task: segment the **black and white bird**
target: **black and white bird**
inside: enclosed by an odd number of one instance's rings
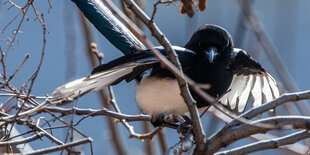
[[[172,46],[177,53],[184,73],[193,80],[201,84],[210,84],[211,88],[204,91],[212,96],[219,99],[220,102],[229,109],[237,113],[243,112],[248,103],[256,107],[279,96],[279,92],[276,81],[273,78],[265,69],[247,53],[241,49],[234,48],[232,39],[229,33],[224,29],[215,25],[203,25],[194,33],[184,48],[175,46]],[[110,62],[96,67],[89,76],[75,80],[57,88],[52,94],[54,100],[72,100],[91,91],[96,91],[102,89],[107,86],[117,84],[123,80],[130,81],[137,80],[138,84],[136,90],[136,99],[139,106],[144,113],[154,116],[173,114],[183,114],[187,112],[187,107],[183,99],[180,95],[180,90],[175,76],[166,68],[162,68],[156,57],[148,50],[142,50],[142,51],[134,53],[121,57]],[[198,108],[209,106],[200,96],[193,91],[191,93]],[[164,53],[163,47],[153,47]],[[146,71],[150,71],[150,75],[145,75]],[[250,96],[252,102],[248,102]]]

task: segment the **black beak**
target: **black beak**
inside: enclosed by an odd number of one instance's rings
[[[206,56],[207,56],[210,63],[213,63],[214,60],[218,54],[217,48],[213,47],[208,48],[205,52],[206,54]]]

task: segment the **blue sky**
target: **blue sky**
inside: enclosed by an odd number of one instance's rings
[[[56,88],[68,81],[88,75],[91,70],[86,54],[86,46],[83,41],[84,36],[81,29],[77,9],[71,1],[51,1],[52,8],[48,14],[49,5],[46,0],[34,1],[34,3],[39,12],[44,14],[44,18],[49,32],[46,36],[47,41],[44,62],[31,94],[42,96],[49,94]],[[310,72],[308,68],[310,55],[309,48],[310,24],[309,11],[310,1],[304,0],[295,1],[289,0],[275,1],[261,0],[255,2],[253,6],[257,14],[262,21],[266,29],[273,44],[301,90],[305,90],[310,88],[310,82],[309,78]],[[178,6],[171,5],[167,7],[163,5],[159,7],[158,12],[155,17],[155,22],[172,44],[181,46],[185,44],[192,33],[196,28],[203,24],[216,24],[228,29],[236,43],[236,31],[240,14],[240,9],[237,1],[213,0],[208,0],[208,5],[206,11],[195,14],[194,18],[190,19],[185,15],[178,14]],[[12,82],[19,89],[36,69],[41,55],[42,45],[42,28],[36,19],[31,8],[27,15],[29,20],[24,22],[21,28],[22,33],[17,36],[18,42],[14,42],[14,48],[9,51],[7,62],[8,73],[12,74],[24,58],[25,54],[29,53],[30,57]],[[109,138],[109,131],[106,129],[104,117],[98,117],[94,118],[89,118],[78,127],[87,135],[94,138],[94,151],[110,154],[114,154]],[[135,102],[135,82],[128,83],[123,82],[114,87],[117,101],[123,113],[134,114],[138,113],[138,108]],[[269,59],[264,55],[260,46],[252,32],[247,29],[244,41],[240,46],[258,59],[266,69],[270,71],[278,81],[276,71],[272,66]],[[98,46],[99,51],[104,52],[104,62],[108,62],[122,55],[92,26],[94,39]],[[143,154],[142,144],[139,140],[133,139],[128,140],[128,133],[123,126],[119,125],[122,136],[123,142],[130,153],[134,153]],[[14,8],[9,9],[8,3],[4,6],[4,1],[0,0],[0,30],[16,15],[18,10]],[[100,108],[100,104],[95,92],[83,97],[79,100],[78,107],[85,108]],[[15,30],[21,18],[19,17],[4,33],[0,34],[0,44],[2,49],[6,50],[8,45],[4,40],[8,38],[12,38],[12,31]],[[169,138],[169,147],[178,141],[175,131],[170,130],[166,131]],[[144,4],[147,15],[151,15],[153,9],[152,1]],[[42,143],[34,143],[33,147],[37,149],[42,147]],[[133,123],[138,131],[140,123]],[[85,145],[85,153],[89,153],[89,147]],[[155,45],[159,45],[154,39],[150,37]],[[68,72],[73,73],[68,76]]]

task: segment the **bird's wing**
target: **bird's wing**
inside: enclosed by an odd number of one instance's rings
[[[53,100],[57,100],[70,101],[91,91],[97,91],[107,86],[116,84],[125,79],[128,82],[132,80],[140,77],[141,73],[151,68],[159,62],[156,57],[152,55],[152,54],[148,49],[139,53],[132,53],[114,60],[106,64],[101,65],[97,67],[92,71],[92,75],[72,81],[57,88],[51,95],[53,98]],[[187,53],[188,54],[193,54],[193,52],[187,49],[177,46],[173,46],[176,52],[183,56]],[[164,54],[164,48],[160,47],[154,47]]]
[[[72,81],[61,86],[56,89],[51,95],[53,99],[54,100],[71,101],[91,91],[97,91],[102,89],[107,86],[117,83],[125,79],[129,81],[135,78],[136,75],[141,73],[148,69],[154,64],[158,62],[155,58],[153,59],[149,58],[145,58],[138,61],[124,63],[120,65],[112,67],[108,66],[106,69],[101,71],[95,72],[91,75]],[[111,65],[109,63],[105,65]],[[107,67],[103,65],[102,67]],[[135,75],[130,75],[133,74]]]
[[[123,23],[119,21],[111,11],[105,6],[101,0],[72,0],[78,7],[83,13],[85,16],[97,29],[102,34],[117,48],[124,54],[127,55],[133,53],[137,51],[144,50],[146,49],[144,45],[135,37],[127,27],[123,25]]]
[[[235,48],[234,50],[235,60],[233,64],[233,70],[234,74],[232,82],[229,89],[227,93],[221,97],[220,102],[221,103],[230,110],[238,114],[243,113],[248,103],[253,105],[251,107],[257,107],[276,98],[280,95],[278,87],[276,82],[272,76],[255,60],[248,54],[244,50]]]

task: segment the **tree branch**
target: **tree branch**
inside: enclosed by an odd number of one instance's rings
[[[206,146],[207,150],[207,154],[212,154],[219,150],[221,148],[225,147],[230,144],[237,141],[238,140],[247,137],[254,134],[267,132],[274,129],[271,129],[261,128],[247,124],[243,124],[239,126],[236,126],[226,129],[224,133],[218,134],[210,139]],[[310,117],[302,116],[278,116],[274,117],[271,117],[254,121],[253,120],[253,124],[260,123],[275,125],[279,126],[278,130],[279,129],[292,129],[290,128],[299,129],[308,129],[309,127],[310,121]]]
[[[238,117],[243,117],[247,119],[250,119],[271,109],[273,109],[287,102],[293,102],[303,100],[310,99],[310,90],[307,90],[307,91],[291,93],[286,93],[282,95],[276,99],[260,106],[256,108],[251,109],[243,114]],[[229,123],[228,127],[229,126],[235,125],[236,121],[232,121],[234,122]]]
[[[275,148],[277,148],[284,145],[293,144],[299,141],[300,140],[310,137],[310,134],[308,130],[303,130],[289,135],[278,138],[276,138],[268,140],[264,140],[250,144],[240,147],[229,150],[216,153],[216,155],[223,155],[227,154],[232,155],[247,154],[258,151],[263,150]],[[305,151],[303,154],[306,153]]]
[[[50,107],[45,108],[51,112],[58,113],[65,115],[73,114],[73,111],[75,111],[75,114],[78,115],[85,115],[94,116],[98,116],[102,115],[111,117],[116,118],[120,120],[125,120],[129,122],[134,121],[150,121],[152,116],[140,114],[138,115],[130,115],[124,114],[117,112],[112,111],[105,108],[99,109],[98,110],[92,109],[82,109],[74,107],[72,108],[68,108]]]
[[[83,144],[94,141],[90,138],[86,138],[84,139],[78,140],[73,142],[67,143],[59,146],[49,147],[51,148],[42,149],[27,153],[24,154],[27,155],[31,155],[40,154],[44,154],[57,151],[67,148],[73,147],[79,145]]]
[[[183,153],[181,152],[186,152],[190,150],[190,149],[194,147],[195,143],[193,134],[189,134],[189,135],[185,137],[185,139],[180,141],[180,142],[169,148],[165,154],[166,155],[178,155]]]
[[[28,143],[30,142],[38,139],[45,135],[43,132],[38,132],[40,133],[36,133],[35,135],[22,139],[20,139],[13,141],[0,142],[0,147],[11,145],[16,145]]]

